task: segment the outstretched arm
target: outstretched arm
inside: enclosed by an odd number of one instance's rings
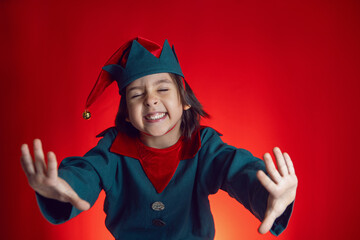
[[[32,158],[27,144],[23,144],[21,147],[22,156],[21,157],[21,164],[24,171],[27,177],[29,184],[36,192],[44,197],[57,200],[63,202],[67,202],[72,204],[73,206],[82,211],[88,210],[90,208],[90,204],[79,197],[77,193],[73,190],[67,182],[58,176],[57,164],[56,155],[52,152],[47,153],[48,162],[46,166],[46,164],[41,142],[39,139],[34,139],[34,154],[35,162]]]
[[[269,193],[269,195],[267,203],[267,207],[264,218],[258,230],[262,234],[267,233],[271,228],[277,218],[286,210],[287,206],[291,204],[295,199],[296,191],[298,183],[297,176],[296,178],[294,167],[289,155],[286,153],[282,153],[278,147],[275,147],[273,150],[276,160],[277,170],[274,164],[271,156],[268,152],[264,154],[264,159],[267,171],[269,175],[268,177],[262,170],[257,172],[257,177],[261,183]]]

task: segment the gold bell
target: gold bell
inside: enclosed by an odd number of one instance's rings
[[[91,117],[91,113],[87,110],[85,110],[82,115],[84,116],[82,117],[86,120],[89,120]]]

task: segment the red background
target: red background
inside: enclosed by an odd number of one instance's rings
[[[87,122],[81,118],[84,104],[102,66],[117,48],[129,38],[139,35],[161,43],[166,39],[175,46],[186,78],[212,118],[203,122],[212,126],[224,134],[223,140],[230,144],[247,149],[259,156],[277,146],[291,154],[299,180],[298,192],[294,212],[288,228],[278,239],[355,239],[358,231],[359,201],[359,126],[360,2],[356,0],[328,1],[323,0],[281,1],[252,0],[192,1],[93,1],[4,0],[0,2],[1,37],[0,42],[1,161],[1,239],[85,239],[89,240],[112,239],[104,226],[104,215],[102,211],[102,195],[93,209],[62,225],[54,226],[45,221],[38,210],[33,192],[28,185],[19,163],[20,145],[37,137],[43,139],[45,151],[55,151],[59,160],[69,155],[82,155],[96,143],[95,135],[113,124],[119,99],[113,84],[92,108],[93,119]],[[240,205],[223,192],[210,197],[215,220],[217,240],[238,239],[275,239],[269,234],[260,237],[257,232],[258,221]]]

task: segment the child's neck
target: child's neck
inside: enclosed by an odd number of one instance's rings
[[[180,137],[181,137],[180,124],[176,124],[180,126],[175,126],[172,130],[161,136],[153,136],[144,134],[140,134],[140,138],[141,142],[145,144],[145,145],[153,148],[162,149],[167,148],[177,143]]]

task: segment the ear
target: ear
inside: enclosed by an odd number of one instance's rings
[[[125,119],[126,122],[130,122],[129,118],[127,116]]]
[[[183,109],[186,111],[187,110],[191,108],[191,105],[185,105]]]

